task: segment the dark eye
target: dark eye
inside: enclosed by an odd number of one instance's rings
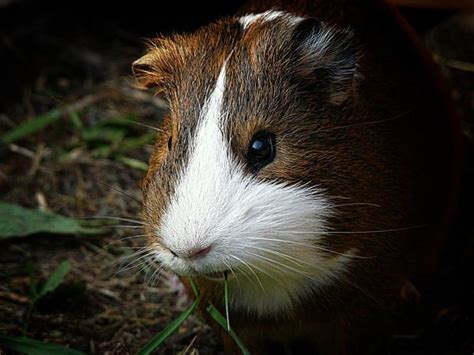
[[[247,159],[249,163],[253,168],[257,170],[261,168],[269,163],[274,159],[275,155],[275,137],[272,133],[263,131],[255,134],[250,143],[248,149],[247,155]]]
[[[172,137],[170,137],[168,141],[168,150],[171,150],[172,146]]]

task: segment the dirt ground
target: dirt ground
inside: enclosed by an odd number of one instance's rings
[[[130,84],[130,63],[143,52],[143,38],[173,27],[173,19],[157,17],[154,23],[131,25],[126,17],[74,16],[71,9],[57,9],[53,12],[28,2],[0,10],[0,61],[5,70],[0,97],[0,135],[24,121],[48,114],[57,109],[64,111],[60,119],[44,130],[0,149],[0,200],[17,203],[26,207],[36,207],[75,217],[105,216],[138,219],[141,195],[138,182],[144,174],[143,165],[150,153],[154,132],[149,128],[131,123],[156,126],[166,112],[166,103],[148,93],[134,90]],[[100,236],[37,235],[0,241],[0,334],[21,335],[27,325],[26,333],[31,338],[66,345],[88,353],[105,354],[133,354],[190,304],[178,280],[171,275],[157,277],[131,255],[143,244],[140,230],[134,222],[123,222],[125,226]],[[469,201],[474,195],[470,185],[463,192],[463,206],[452,232],[458,240],[450,249],[450,256],[439,286],[440,294],[434,307],[439,312],[420,329],[412,329],[407,333],[395,335],[391,354],[472,354],[474,343],[472,331],[474,324],[472,273],[467,271],[473,265],[473,232]],[[474,176],[472,160],[474,111],[474,16],[455,18],[444,14],[430,18],[420,31],[454,86],[453,94],[460,107],[466,143],[466,182]],[[168,340],[160,352],[164,354],[218,354],[222,349],[208,326],[193,315],[178,332]],[[25,317],[31,295],[31,283],[41,283],[63,260],[71,260],[73,267],[65,282],[40,303],[26,326]],[[215,15],[176,18],[177,28],[190,29]]]

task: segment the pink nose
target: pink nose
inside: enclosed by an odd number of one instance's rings
[[[182,258],[191,259],[195,259],[203,257],[209,253],[211,249],[211,246],[207,246],[209,247],[191,249],[187,251],[183,252],[176,252],[172,250],[171,251],[174,255]]]

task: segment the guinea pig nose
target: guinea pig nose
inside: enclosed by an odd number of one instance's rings
[[[188,259],[195,259],[203,257],[209,253],[212,247],[208,246],[209,247],[201,248],[195,248],[188,250],[184,252],[179,252],[179,253],[172,250],[170,250],[173,255],[183,258]]]
[[[190,259],[200,258],[203,257],[209,253],[211,249],[211,246],[207,246],[209,247],[201,248],[191,249],[186,257]]]

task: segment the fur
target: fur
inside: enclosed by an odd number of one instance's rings
[[[428,242],[433,230],[439,228],[449,185],[446,172],[450,155],[447,118],[451,113],[444,100],[432,100],[443,95],[437,89],[436,80],[389,9],[378,1],[319,0],[314,2],[296,1],[290,4],[277,1],[271,6],[265,1],[250,6],[248,14],[218,21],[190,34],[152,40],[148,52],[133,65],[138,85],[163,94],[170,102],[170,114],[162,124],[143,184],[145,228],[156,259],[165,267],[181,275],[193,275],[205,299],[222,309],[223,284],[213,273],[228,270],[233,327],[253,351],[268,351],[268,342],[287,343],[303,339],[323,353],[356,353],[362,337],[386,330],[381,324],[405,299],[400,295],[423,264],[421,255],[434,255]],[[276,155],[271,163],[256,171],[249,166],[246,156],[252,137],[259,131],[268,131],[275,135]],[[227,352],[235,352],[235,345],[223,334]],[[191,258],[192,253],[204,249],[207,254]]]

